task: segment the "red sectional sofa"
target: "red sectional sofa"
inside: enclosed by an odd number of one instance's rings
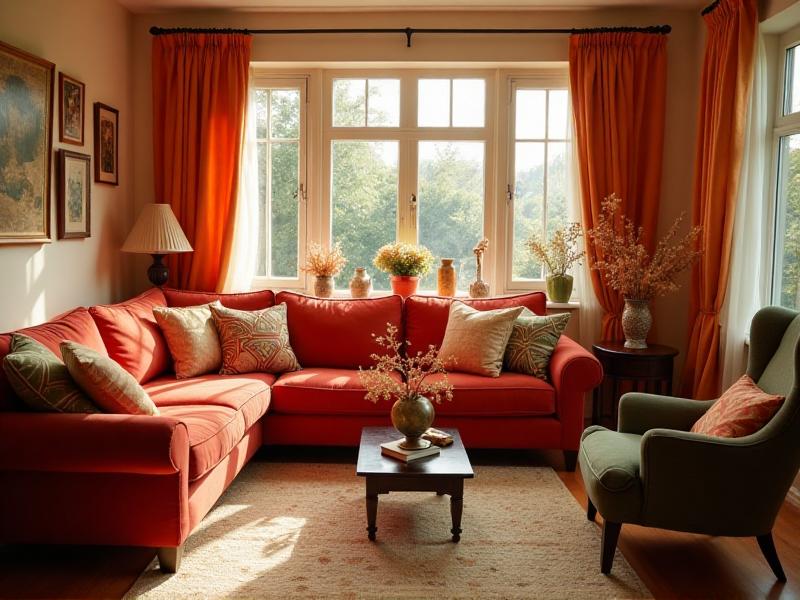
[[[413,296],[404,301],[398,296],[358,300],[324,300],[287,292],[262,291],[242,294],[219,294],[153,289],[118,305],[77,308],[45,324],[20,330],[58,353],[59,342],[69,339],[111,356],[138,379],[159,408],[160,416],[105,414],[39,414],[24,411],[0,373],[0,543],[56,543],[138,545],[158,548],[163,569],[177,570],[182,544],[261,445],[357,445],[362,426],[389,424],[389,406],[366,401],[358,377],[358,367],[371,365],[370,354],[377,350],[372,333],[384,333],[388,322],[398,327],[414,350],[441,343],[448,318],[450,299]],[[573,469],[583,423],[583,396],[603,378],[599,362],[576,343],[563,335],[550,361],[551,384],[522,374],[504,373],[496,379],[452,372],[454,401],[436,406],[436,425],[458,427],[467,448],[547,448],[564,450],[568,469]],[[178,381],[171,372],[169,350],[151,312],[154,306],[189,306],[216,300],[229,307],[251,310],[286,302],[291,343],[303,370],[278,376],[257,373],[231,376],[209,375]],[[545,294],[533,293],[520,296],[464,301],[481,310],[522,305],[541,315],[545,310]],[[10,335],[0,335],[0,360],[8,353]]]

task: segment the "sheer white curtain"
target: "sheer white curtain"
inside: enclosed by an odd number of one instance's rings
[[[768,195],[769,184],[765,172],[767,151],[769,146],[767,60],[763,37],[759,35],[756,46],[756,58],[754,62],[754,77],[749,108],[748,120],[737,202],[729,284],[721,317],[721,345],[723,362],[722,385],[725,390],[745,372],[747,359],[747,338],[752,317],[758,309],[768,303],[768,266],[766,258]]]
[[[248,88],[248,103],[245,121],[245,127],[239,178],[239,183],[234,230],[234,240],[230,262],[227,266],[222,291],[227,292],[238,292],[250,290],[255,273],[258,247],[259,202],[258,193],[258,158],[256,134],[256,109],[254,105],[255,97],[253,82],[253,74],[251,70]]]

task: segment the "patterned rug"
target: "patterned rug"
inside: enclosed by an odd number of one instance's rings
[[[600,530],[590,522],[552,469],[539,467],[475,467],[476,479],[466,481],[461,543],[450,542],[449,498],[431,493],[395,493],[379,497],[377,542],[367,541],[363,478],[356,477],[354,465],[253,462],[245,469],[187,542],[179,574],[162,575],[154,561],[132,587],[127,598],[287,598],[650,598],[648,590],[618,551],[610,577],[599,573]]]

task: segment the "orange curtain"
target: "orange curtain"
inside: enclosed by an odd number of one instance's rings
[[[582,216],[585,229],[594,228],[600,213],[603,199],[614,193],[622,199],[621,211],[636,224],[644,227],[644,244],[652,253],[657,222],[661,183],[666,84],[666,35],[636,32],[575,33],[570,40],[570,79],[582,199]],[[619,340],[624,339],[620,320],[625,301],[620,294],[608,287],[601,273],[591,270],[593,289],[604,312],[601,331],[603,340]],[[600,258],[587,240],[587,260],[590,268]]]
[[[246,110],[251,40],[248,34],[212,34],[178,33],[154,36],[152,54],[154,171],[156,201],[169,203],[195,251],[175,256],[172,263],[173,285],[186,289],[212,291],[221,289],[224,267],[230,258],[244,123]]]
[[[720,313],[728,284],[732,239],[738,182],[742,157],[750,86],[752,78],[757,18],[756,0],[721,0],[715,7],[705,11],[704,18],[708,29],[701,81],[700,105],[692,211],[694,224],[702,226],[702,247],[704,254],[692,270],[689,323],[691,328],[683,379],[683,395],[706,399],[718,397],[720,382]]]

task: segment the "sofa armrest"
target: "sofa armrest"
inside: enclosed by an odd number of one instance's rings
[[[595,356],[571,339],[562,335],[551,357],[549,368],[551,380],[556,392],[556,409],[557,415],[562,424],[562,447],[566,450],[578,450],[580,435],[584,428],[584,394],[601,383],[603,376],[602,366]]]
[[[21,471],[155,474],[172,474],[188,468],[188,432],[185,425],[173,418],[147,415],[0,413],[0,470]]]
[[[633,392],[622,395],[619,406],[619,417],[618,432],[642,435],[649,430],[657,428],[685,431],[689,431],[696,421],[708,410],[715,400],[704,401],[642,393]]]

